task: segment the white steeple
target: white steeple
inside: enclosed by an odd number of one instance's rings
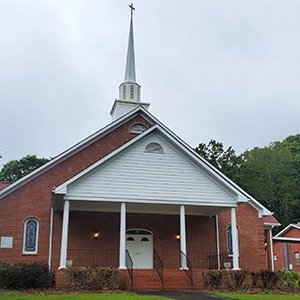
[[[134,44],[133,27],[133,7],[131,4],[131,12],[130,27],[128,45],[127,56],[126,65],[124,82],[130,82],[134,83],[136,82],[135,63]]]
[[[129,31],[129,35],[126,64],[124,82],[120,84],[119,89],[119,99],[115,100],[111,111],[111,115],[113,121],[118,118],[140,105],[147,109],[150,104],[141,102],[141,86],[136,82],[135,61],[134,43],[133,26],[133,12],[135,9],[132,4],[129,6],[131,10],[130,27]]]

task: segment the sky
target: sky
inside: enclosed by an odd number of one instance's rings
[[[262,147],[293,134],[300,134],[300,0],[293,0],[180,0],[135,0],[134,25],[137,81],[142,87],[142,101],[151,103],[150,112],[190,145],[194,147],[203,142],[207,143],[212,139],[222,142],[226,148],[231,146],[239,153],[257,146]],[[19,159],[28,154],[40,157],[54,157],[60,153],[111,122],[110,112],[114,99],[118,98],[118,88],[124,77],[130,13],[127,0],[0,0],[0,155],[0,167],[10,160]]]

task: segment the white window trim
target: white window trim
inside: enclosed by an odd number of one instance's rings
[[[38,249],[39,231],[39,222],[36,218],[32,217],[25,220],[23,227],[23,241],[22,254],[27,255],[36,255],[38,253]],[[31,220],[35,220],[37,223],[36,240],[36,244],[35,251],[27,251],[25,250],[26,236],[26,227],[27,223]]]

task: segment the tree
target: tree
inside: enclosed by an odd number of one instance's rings
[[[51,159],[43,158],[37,158],[36,155],[28,155],[18,160],[14,160],[10,161],[4,165],[0,172],[0,180],[6,180],[4,181],[14,182],[35,170],[49,161]]]
[[[286,225],[293,221],[297,218],[300,203],[297,194],[297,181],[296,170],[294,164],[294,158],[290,150],[282,142],[274,142],[268,147],[259,148],[257,147],[249,151],[245,151],[241,156],[241,164],[237,173],[236,172],[235,180],[238,184],[274,213],[283,225]]]
[[[235,150],[231,147],[225,150],[223,144],[212,139],[207,145],[204,143],[200,143],[194,150],[214,166],[224,173],[224,174],[233,179],[238,168],[240,163],[240,158],[235,154]]]

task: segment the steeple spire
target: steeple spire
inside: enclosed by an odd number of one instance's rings
[[[124,82],[130,82],[134,83],[136,82],[135,63],[134,43],[133,28],[133,12],[135,9],[133,6],[132,2],[129,6],[131,10],[130,28],[129,33],[128,47],[127,54],[126,68],[125,73],[125,77]]]
[[[129,36],[127,54],[124,82],[120,84],[119,89],[119,99],[115,99],[111,112],[112,120],[114,121],[135,108],[141,106],[148,110],[150,103],[141,102],[141,86],[136,82],[135,61],[134,45],[133,24],[133,12],[135,9],[132,3],[129,6],[131,10],[130,23]]]

